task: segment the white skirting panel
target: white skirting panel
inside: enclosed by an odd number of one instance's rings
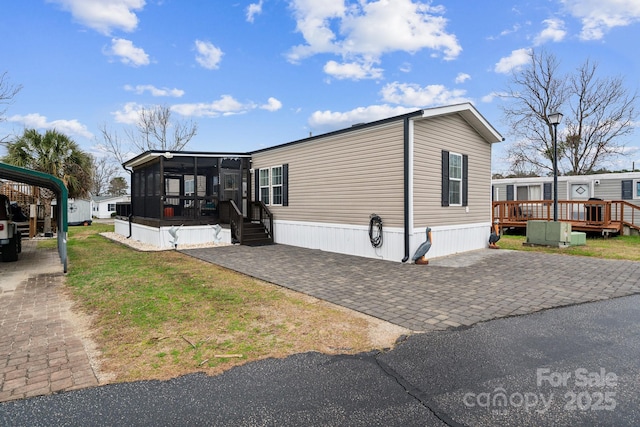
[[[369,230],[367,226],[289,221],[282,221],[274,220],[275,243],[283,244],[365,257],[399,261],[403,258],[404,238],[403,229],[383,227],[383,245],[379,248],[373,248],[369,236]]]
[[[170,227],[152,227],[140,224],[132,223],[132,239],[148,244],[162,248],[173,248],[172,243],[173,239],[169,233]],[[197,226],[184,226],[179,229],[178,234],[178,245],[214,243],[214,231],[213,226],[207,225],[199,225]],[[117,219],[114,221],[116,233],[125,236],[129,236],[129,222]],[[223,228],[220,233],[221,242],[231,244],[231,238],[230,229]]]
[[[383,245],[377,249],[372,247],[368,233],[368,227],[351,225],[286,221],[280,221],[274,220],[275,242],[289,245],[372,258],[377,258],[400,262],[404,257],[404,230],[400,228],[383,228]],[[427,258],[434,258],[487,247],[491,223],[487,223],[432,227],[432,246]],[[410,259],[418,247],[426,240],[426,232],[417,230],[410,237]]]
[[[435,258],[488,247],[488,241],[491,230],[491,222],[482,223],[432,227],[432,246],[427,255],[427,258]],[[410,252],[410,257],[412,257],[417,249],[426,239],[426,227],[419,229],[415,228],[414,233],[411,237]]]

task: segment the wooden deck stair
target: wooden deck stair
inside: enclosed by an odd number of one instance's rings
[[[268,245],[273,244],[272,240],[269,236],[268,230],[266,228],[261,222],[253,222],[249,219],[245,219],[243,226],[243,232],[242,244],[249,246],[257,246]]]

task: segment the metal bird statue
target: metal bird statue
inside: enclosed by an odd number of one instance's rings
[[[176,249],[177,249],[179,236],[178,233],[183,224],[178,227],[173,226],[172,225],[168,231],[168,232],[172,239],[170,242],[174,247]]]
[[[426,254],[430,249],[432,245],[431,238],[431,228],[427,226],[426,231],[426,241],[420,245],[414,254],[412,260],[416,264],[422,265],[426,265],[430,262],[426,258]]]
[[[215,244],[216,244],[220,243],[221,239],[220,233],[222,229],[222,227],[218,224],[217,224],[213,226],[214,236],[213,240]]]
[[[499,228],[497,223],[492,226],[492,230],[489,239],[489,248],[494,249],[499,249],[499,247],[495,244],[499,241],[501,237],[499,233]]]

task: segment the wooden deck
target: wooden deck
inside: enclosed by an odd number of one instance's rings
[[[640,232],[640,207],[624,200],[608,201],[593,200],[585,201],[576,201],[558,200],[558,221],[571,222],[573,231],[597,232],[604,235],[613,234],[624,234],[628,232]],[[525,228],[528,220],[544,220],[549,221],[553,220],[553,202],[548,200],[540,200],[538,201],[497,201],[492,202],[493,223],[497,223],[501,228],[510,227]]]

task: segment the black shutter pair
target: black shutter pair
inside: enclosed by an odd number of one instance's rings
[[[289,164],[282,164],[282,189],[283,193],[282,198],[282,206],[288,206],[289,202],[288,197],[288,193],[289,181],[288,176]],[[255,196],[255,201],[260,201],[260,178],[259,173],[260,169],[255,169],[254,172]]]
[[[450,203],[449,198],[449,151],[442,150],[442,155],[441,174],[442,178],[441,205],[442,207],[449,206]],[[462,206],[468,206],[468,155],[462,155],[462,162],[463,160],[462,169]]]

